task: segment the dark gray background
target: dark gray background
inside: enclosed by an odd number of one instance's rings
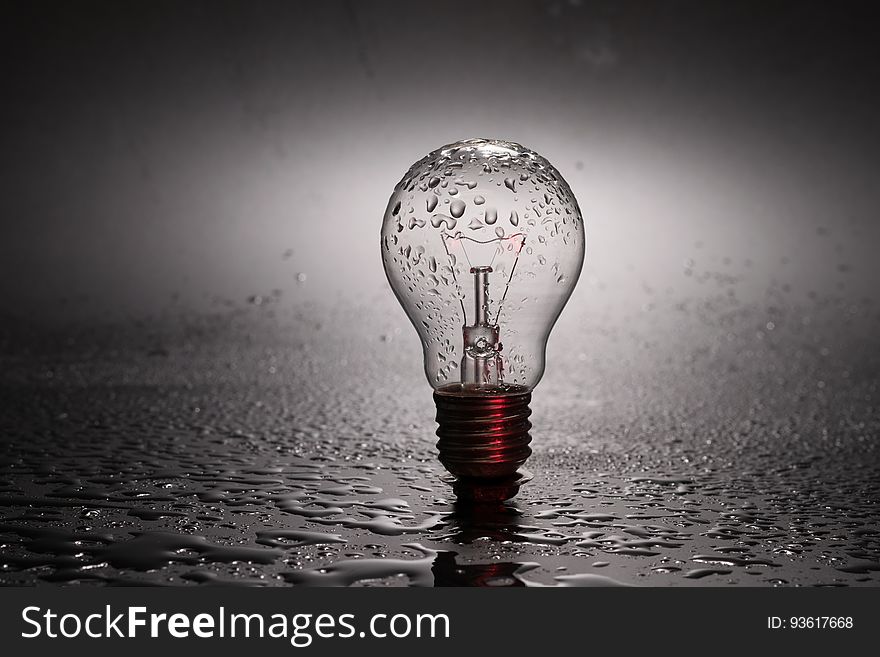
[[[383,301],[388,297],[377,249],[381,215],[392,188],[412,162],[440,144],[472,136],[512,139],[542,152],[569,180],[586,218],[588,250],[584,276],[571,304],[589,313],[638,311],[646,302],[645,287],[690,296],[701,271],[735,276],[742,300],[760,300],[770,286],[790,285],[794,300],[803,301],[812,290],[856,301],[872,293],[877,275],[878,47],[869,3],[735,2],[394,2],[89,2],[3,2],[0,16],[3,232],[0,241],[0,292],[8,316],[44,319],[148,316],[171,309],[202,310],[281,290],[288,304],[308,299]]]

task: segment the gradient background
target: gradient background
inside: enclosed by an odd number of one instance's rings
[[[769,289],[783,289],[794,304],[831,294],[843,304],[872,302],[878,272],[878,75],[879,48],[869,3],[722,2],[382,2],[3,2],[0,17],[3,80],[2,211],[0,291],[5,319],[38,323],[137,317],[245,304],[254,294],[293,305],[302,301],[393,305],[379,259],[378,233],[387,197],[410,164],[438,145],[474,135],[515,140],[535,149],[555,164],[572,186],[585,215],[588,243],[585,271],[562,323],[598,312],[621,321],[660,294],[691,298],[713,292],[726,280],[742,303],[764,299]]]
[[[57,2],[0,2],[1,90],[0,381],[0,582],[351,584],[362,579],[478,583],[505,572],[507,585],[875,585],[880,571],[880,310],[877,301],[880,190],[880,42],[870,4],[779,2]],[[439,145],[474,136],[515,140],[543,154],[569,181],[585,217],[587,251],[584,272],[548,343],[546,373],[532,399],[531,479],[511,503],[467,508],[436,460],[435,413],[416,335],[385,281],[378,237],[387,199],[411,164]],[[338,531],[346,542],[265,549],[264,532],[317,530]],[[518,580],[519,567],[541,564]]]

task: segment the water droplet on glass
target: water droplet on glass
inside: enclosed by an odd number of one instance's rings
[[[434,228],[438,228],[444,223],[446,227],[449,231],[450,230],[454,229],[457,223],[457,221],[451,217],[441,214],[434,214],[431,219],[431,223]]]

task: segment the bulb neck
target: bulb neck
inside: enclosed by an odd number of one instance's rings
[[[531,392],[523,387],[512,387],[507,390],[496,392],[469,391],[461,385],[454,385],[434,391],[434,398],[437,409],[438,439],[439,460],[447,470],[461,480],[485,481],[513,478],[531,454],[529,431],[532,425],[529,420]]]

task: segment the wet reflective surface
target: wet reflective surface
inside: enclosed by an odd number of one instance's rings
[[[10,330],[3,336],[0,417],[0,579],[4,584],[326,586],[526,586],[875,585],[880,579],[880,480],[878,476],[875,311],[868,306],[844,311],[776,310],[770,326],[764,309],[696,306],[667,331],[649,319],[630,321],[625,330],[604,331],[601,316],[584,325],[575,317],[551,346],[547,376],[533,396],[533,453],[519,495],[508,503],[459,502],[435,455],[432,392],[421,376],[419,346],[391,320],[343,310],[328,314],[263,309],[147,324],[68,327],[63,331]]]

